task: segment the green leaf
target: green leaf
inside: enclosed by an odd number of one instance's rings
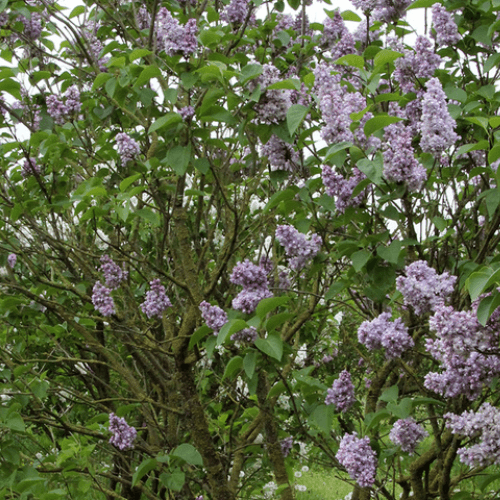
[[[149,82],[153,78],[161,75],[160,69],[156,66],[148,66],[143,69],[133,86],[135,89]]]
[[[71,19],[85,13],[86,7],[81,5],[76,7],[70,12],[69,19]]]
[[[383,259],[388,262],[393,264],[397,264],[402,245],[401,241],[396,240],[391,243],[388,247],[381,246],[377,247],[377,254]]]
[[[469,122],[480,126],[486,131],[488,131],[488,124],[489,126],[488,119],[485,117],[478,116],[474,117],[465,117],[465,120],[469,121]]]
[[[396,402],[398,398],[399,392],[398,386],[394,385],[389,388],[383,392],[383,394],[378,398],[381,400],[387,402]]]
[[[332,146],[330,148],[327,152],[324,161],[327,162],[337,153],[340,151],[344,150],[351,147],[353,145],[352,143],[347,141],[343,141]]]
[[[376,427],[382,420],[390,418],[391,416],[390,412],[386,409],[382,409],[374,413],[368,413],[365,418],[364,423],[366,427],[364,432],[367,432]]]
[[[500,305],[500,293],[496,292],[495,294],[489,296],[482,299],[478,306],[477,313],[477,318],[481,325],[485,326],[492,314]]]
[[[267,314],[272,311],[276,309],[280,306],[285,304],[289,301],[289,297],[285,296],[275,297],[268,298],[261,300],[257,306],[256,310],[256,314],[260,319],[264,319]]]
[[[276,397],[285,392],[286,392],[286,387],[284,383],[280,380],[272,386],[267,396],[267,399],[270,399]]]
[[[22,418],[19,414],[15,413],[11,415],[10,415],[5,423],[6,427],[13,431],[22,433],[25,432],[25,426],[24,422]]]
[[[244,360],[243,361],[243,366],[245,373],[249,379],[252,379],[253,375],[254,375],[257,361],[257,357],[258,353],[254,350],[250,350],[245,356]]]
[[[198,451],[193,445],[187,443],[183,443],[176,448],[170,455],[180,458],[190,465],[194,465],[203,466],[203,462],[201,454]]]
[[[457,149],[456,156],[461,155],[471,151],[480,150],[484,150],[489,149],[489,142],[486,140],[482,140],[478,142],[466,144]]]
[[[210,328],[206,325],[203,325],[195,331],[191,336],[188,348],[190,350],[201,340],[205,338],[208,334],[212,332],[212,329]]]
[[[375,55],[374,60],[374,66],[381,66],[392,62],[400,57],[404,56],[402,53],[387,49],[382,49]]]
[[[287,112],[287,116],[286,118],[287,122],[288,130],[291,136],[293,135],[304,119],[309,111],[309,108],[305,106],[299,104],[295,104],[290,107]]]
[[[95,79],[93,83],[91,91],[92,90],[93,91],[102,87],[109,79],[113,77],[112,74],[106,73],[99,73]]]
[[[270,85],[266,88],[269,90],[277,89],[281,89],[300,90],[301,86],[301,83],[299,79],[295,78],[291,78],[286,80],[280,81]]]
[[[471,274],[467,280],[466,283],[467,288],[472,301],[476,300],[482,293],[491,275],[491,270],[487,269],[482,269]]]
[[[283,352],[283,341],[279,335],[269,334],[266,339],[258,338],[255,343],[255,346],[260,350],[269,356],[277,360],[277,361],[281,361],[282,356]]]
[[[182,175],[186,172],[191,156],[191,146],[176,146],[168,151],[166,160],[169,166],[175,171],[178,176]]]
[[[149,458],[141,462],[141,463],[137,468],[132,478],[132,488],[149,472],[155,469],[157,465],[157,461],[153,458]]]
[[[493,148],[489,151],[488,156],[488,160],[489,164],[491,164],[497,161],[500,157],[500,144],[498,143],[493,146]]]
[[[197,158],[192,161],[195,168],[203,174],[207,174],[209,172],[210,168],[210,163],[207,158]]]
[[[466,101],[468,97],[467,92],[460,88],[456,87],[450,85],[444,89],[444,91],[447,97],[452,100],[456,100],[462,103]]]
[[[363,69],[364,67],[365,62],[363,57],[358,55],[353,54],[349,54],[341,57],[334,62],[336,64],[351,66],[355,67],[359,69]]]
[[[423,404],[433,404],[443,406],[445,406],[445,403],[436,399],[432,398],[429,398],[424,397],[420,398],[413,398],[412,403],[413,407]]]
[[[386,115],[380,115],[372,118],[367,121],[364,127],[364,132],[367,137],[371,136],[375,131],[382,129],[391,124],[401,121],[403,119],[398,117]]]
[[[154,226],[159,226],[160,224],[160,218],[158,213],[154,212],[149,208],[143,208],[135,211],[135,214],[140,217],[149,222]]]
[[[500,479],[500,473],[496,472],[498,473],[488,474],[484,477],[480,479],[479,486],[482,492],[485,492],[486,488],[493,482],[495,482]]]
[[[356,252],[355,252],[351,255],[351,259],[355,270],[357,272],[361,271],[365,264],[367,263],[371,256],[371,252],[370,252],[366,250],[360,250]]]
[[[278,205],[283,201],[289,200],[293,199],[296,195],[299,190],[295,187],[290,187],[282,191],[278,191],[277,193],[273,194],[264,208],[263,213],[267,212],[271,209]]]
[[[223,380],[226,378],[233,378],[233,377],[236,373],[240,371],[243,365],[243,358],[240,356],[234,356],[228,363],[224,372],[222,379]]]
[[[5,78],[1,80],[0,81],[0,89],[1,91],[5,91],[7,92],[16,98],[16,99],[21,100],[22,97],[20,91],[20,83],[10,78]]]
[[[169,113],[159,118],[149,127],[148,134],[150,134],[155,131],[163,127],[169,126],[176,123],[182,122],[182,118],[179,114],[175,113]]]
[[[333,422],[334,412],[332,406],[323,404],[318,406],[317,406],[311,415],[312,421],[316,423],[319,428],[325,435],[329,436],[333,426]]]
[[[119,188],[121,192],[124,192],[131,185],[137,180],[141,177],[141,174],[136,174],[126,178],[120,183]]]
[[[407,9],[407,10],[419,8],[424,8],[433,7],[431,6],[439,0],[415,0]]]
[[[359,170],[365,174],[368,179],[376,185],[380,185],[382,183],[383,169],[383,162],[376,156],[373,161],[367,158],[363,158],[357,162],[357,166]],[[354,192],[352,196],[355,196]]]
[[[227,322],[220,330],[217,337],[217,345],[223,345],[228,337],[237,332],[249,327],[247,322],[241,319],[232,319]]]
[[[174,472],[170,473],[163,472],[159,477],[160,481],[168,490],[175,491],[181,491],[184,485],[185,481],[185,473],[179,470],[175,470]]]
[[[412,407],[412,400],[408,398],[404,398],[398,405],[393,402],[389,402],[386,408],[390,413],[400,419],[405,419],[409,417],[411,413]]]
[[[489,119],[489,123],[492,128],[496,128],[500,126],[500,116],[494,116]]]
[[[152,54],[152,51],[145,49],[134,49],[129,55],[129,59],[131,62],[135,60]]]
[[[283,324],[291,318],[293,317],[293,314],[292,314],[288,312],[284,312],[272,316],[267,320],[266,325],[266,331],[271,332]]]
[[[242,85],[246,84],[249,81],[256,78],[262,74],[263,69],[262,65],[258,64],[248,64],[242,68],[241,73],[240,81]]]
[[[357,14],[354,12],[350,10],[346,10],[342,12],[341,13],[341,17],[346,21],[359,22],[361,21],[361,17]]]

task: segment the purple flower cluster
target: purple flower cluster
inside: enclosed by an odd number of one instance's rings
[[[427,177],[427,171],[417,160],[414,155],[414,150],[412,146],[413,132],[410,127],[406,126],[401,122],[397,122],[386,127],[385,132],[384,168],[383,172],[386,179],[391,182],[403,182],[407,184],[409,191],[419,191]]]
[[[183,27],[177,19],[173,18],[170,12],[166,7],[161,7],[157,15],[156,33],[159,47],[164,50],[166,54],[171,56],[181,52],[186,57],[197,51],[198,43],[196,36],[198,32],[198,27],[194,18],[189,19]]]
[[[179,109],[179,113],[184,121],[190,121],[193,116],[194,116],[195,112],[194,108],[191,106],[186,106],[184,107]]]
[[[232,341],[236,341],[250,343],[254,343],[257,338],[258,338],[258,333],[255,327],[250,327],[242,330],[231,335],[231,339]]]
[[[254,311],[258,304],[262,299],[272,297],[272,293],[268,289],[269,285],[266,270],[261,266],[257,266],[247,259],[239,263],[234,267],[229,280],[234,284],[242,286],[243,290],[232,300],[232,308],[240,310],[248,314]]]
[[[249,0],[232,0],[225,8],[221,15],[222,20],[230,23],[239,24],[243,24],[247,17],[249,12],[250,6]],[[252,12],[249,22],[252,24],[255,22],[255,16]]]
[[[35,159],[30,157],[24,161],[21,171],[21,175],[23,178],[27,178],[33,175],[37,176],[41,174],[41,169],[39,165],[37,165],[37,163]]]
[[[134,159],[141,153],[140,146],[137,142],[125,133],[118,133],[116,136],[116,141],[118,152],[120,156],[122,166],[126,166],[128,162]]]
[[[164,310],[172,306],[172,304],[166,294],[165,287],[161,284],[159,279],[155,279],[150,282],[151,290],[147,292],[145,300],[141,305],[142,311],[146,314],[148,318],[152,318],[154,316],[161,318]]]
[[[343,213],[347,207],[355,207],[361,204],[366,194],[366,190],[361,191],[360,193],[353,197],[352,195],[354,190],[359,183],[367,177],[356,167],[353,168],[352,176],[347,179],[335,172],[331,167],[324,165],[322,168],[322,180],[326,188],[326,192],[328,195],[336,198],[336,208],[339,212]]]
[[[128,272],[121,268],[107,255],[103,255],[100,259],[101,265],[99,270],[104,276],[105,282],[105,286],[112,290],[116,290],[121,284],[128,276]]]
[[[446,422],[446,426],[455,434],[473,439],[480,437],[480,442],[468,447],[459,448],[458,453],[461,462],[471,467],[485,467],[493,464],[500,465],[500,410],[489,403],[483,403],[477,412],[470,411],[457,415],[450,413],[444,415]]]
[[[370,350],[385,348],[387,358],[393,358],[400,357],[404,351],[408,350],[414,346],[414,342],[409,333],[401,318],[397,318],[395,321],[391,321],[391,313],[385,312],[380,315],[371,321],[364,321],[360,326],[358,330],[358,340]]]
[[[291,91],[286,89],[275,89],[267,90],[267,87],[281,80],[280,71],[273,64],[265,64],[261,75],[257,79],[250,81],[248,87],[250,92],[254,92],[258,85],[263,93],[260,97],[259,102],[254,105],[254,110],[259,114],[259,120],[272,124],[276,124],[286,119],[286,114],[291,105]]]
[[[333,382],[332,388],[327,390],[327,395],[325,399],[325,405],[334,405],[338,411],[345,412],[349,410],[356,401],[354,389],[354,386],[351,379],[351,375],[347,370],[343,370],[340,374],[338,379]]]
[[[367,12],[371,11],[380,4],[380,0],[351,0],[351,3],[358,9],[364,12]]]
[[[435,3],[432,7],[432,14],[433,26],[435,31],[435,35],[434,37],[438,46],[455,45],[461,38],[458,32],[457,26],[452,17],[451,13],[447,12],[445,8],[439,3]]]
[[[424,387],[448,398],[464,395],[471,400],[476,399],[485,385],[491,382],[494,377],[500,375],[500,358],[495,355],[482,354],[498,347],[498,325],[484,327],[478,322],[476,310],[468,311],[456,311],[450,306],[441,305],[436,308],[436,312],[429,320],[429,328],[435,332],[435,339],[426,338],[426,349],[442,366],[442,373],[430,372],[425,376]]]
[[[137,27],[141,30],[147,29],[150,27],[151,23],[151,17],[149,13],[145,7],[141,6],[138,10],[136,14],[136,19]]]
[[[297,166],[300,160],[299,154],[292,145],[287,143],[273,134],[266,144],[261,147],[261,156],[267,156],[272,170],[283,170],[292,172],[297,170]]]
[[[357,482],[360,487],[370,487],[374,484],[376,475],[377,461],[376,455],[370,445],[370,441],[368,437],[358,438],[356,432],[349,434],[345,434],[342,439],[336,457],[339,461],[346,469],[350,477]]]
[[[46,100],[48,114],[53,118],[56,123],[61,125],[79,113],[81,108],[80,97],[80,92],[76,85],[71,85],[63,95],[63,100],[60,100],[56,95],[49,95]]]
[[[95,23],[91,23],[87,30],[83,31],[83,36],[87,41],[89,45],[89,54],[91,57],[93,63],[97,63],[97,65],[100,71],[104,72],[107,70],[106,65],[109,59],[109,56],[101,57],[101,53],[103,49],[103,45],[101,41],[97,38],[97,33],[100,26],[98,23],[94,22]]]
[[[104,316],[108,317],[115,313],[115,305],[113,299],[110,294],[111,294],[111,290],[98,281],[95,284],[93,288],[92,301],[94,308],[98,311]]]
[[[355,44],[353,35],[349,31],[346,26],[339,11],[336,10],[333,19],[329,17],[325,20],[324,25],[322,41],[322,45],[326,46],[331,51],[332,59],[333,61],[345,55],[355,53]]]
[[[114,413],[110,413],[109,418],[109,431],[113,434],[109,441],[109,443],[121,450],[125,450],[133,448],[133,442],[137,436],[137,432],[135,428],[128,425],[125,419],[117,417]]]
[[[458,137],[454,130],[456,127],[456,123],[449,113],[446,102],[446,97],[441,84],[437,78],[432,78],[426,84],[427,90],[424,95],[422,103],[422,121],[421,130],[422,136],[420,141],[420,145],[423,151],[431,153],[435,155],[439,155],[456,142]]]
[[[10,253],[7,258],[7,262],[10,268],[14,268],[15,264],[16,266],[17,259],[17,255],[13,253]]]
[[[432,43],[424,36],[418,36],[415,43],[415,51],[411,50],[406,50],[398,43],[393,43],[393,49],[404,53],[404,56],[396,59],[395,64],[394,79],[399,85],[402,92],[406,93],[415,91],[415,81],[421,79],[433,77],[434,72],[438,67],[441,60],[440,56],[434,53]]]
[[[293,444],[293,438],[290,436],[287,437],[280,441],[281,449],[282,453],[285,458],[288,456],[292,448]]]
[[[29,19],[23,16],[19,16],[19,20],[23,23],[24,28],[23,31],[23,35],[30,41],[34,41],[38,40],[42,32],[42,17],[40,13],[36,12],[31,12]]]
[[[384,21],[388,23],[394,23],[406,15],[406,11],[407,7],[411,4],[413,0],[377,0],[377,4],[375,9],[373,12],[373,18],[378,19]]]
[[[405,267],[406,277],[398,277],[396,281],[397,288],[403,295],[405,304],[412,306],[416,314],[418,315],[433,311],[439,306],[443,305],[448,297],[453,291],[456,280],[456,276],[450,276],[448,272],[438,275],[434,269],[429,267],[425,261],[416,261]]]
[[[203,319],[209,328],[213,330],[214,335],[217,335],[221,328],[227,323],[228,319],[227,315],[224,310],[217,306],[213,306],[206,301],[202,301],[199,306]]]
[[[428,436],[428,432],[412,418],[411,417],[397,420],[390,431],[389,437],[393,444],[400,446],[401,450],[407,452],[411,455],[413,454],[419,442]]]
[[[291,258],[290,261],[290,268],[296,271],[298,271],[303,268],[306,264],[316,256],[320,249],[322,244],[322,240],[320,236],[314,233],[309,239],[292,226],[288,225],[279,225],[276,230],[276,238],[280,244],[280,245],[284,247],[286,255]]]

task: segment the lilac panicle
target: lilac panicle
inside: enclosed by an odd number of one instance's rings
[[[393,444],[400,446],[402,451],[407,452],[411,455],[413,454],[418,443],[428,436],[428,432],[412,418],[411,417],[397,420],[390,431],[389,437]]]
[[[128,425],[125,419],[117,417],[114,413],[110,413],[109,418],[109,431],[113,434],[109,441],[109,443],[121,450],[125,450],[133,448],[133,443],[137,436],[137,432],[135,428]]]
[[[198,44],[196,36],[198,32],[198,27],[194,18],[189,19],[183,27],[177,19],[173,18],[170,12],[165,6],[159,9],[156,20],[156,32],[159,47],[164,50],[167,55],[171,56],[181,52],[186,58],[197,50]]]
[[[72,85],[66,90],[61,99],[54,95],[49,95],[46,99],[48,114],[53,118],[56,123],[61,125],[70,119],[76,116],[81,110],[80,91],[76,85]]]
[[[427,177],[427,171],[417,160],[414,154],[414,150],[412,146],[413,132],[410,127],[406,126],[401,122],[397,122],[385,127],[385,133],[384,168],[383,172],[384,176],[388,181],[393,182],[406,183],[409,191],[419,191]]]
[[[457,141],[458,137],[454,130],[456,127],[456,123],[449,113],[446,102],[446,96],[442,88],[440,81],[436,78],[432,78],[426,83],[427,90],[424,95],[422,105],[422,120],[421,131],[422,135],[420,145],[423,151],[436,155],[440,155]]]
[[[374,19],[379,19],[388,23],[393,23],[397,21],[405,16],[407,7],[411,4],[413,0],[377,0],[375,10],[373,11],[373,15]]]
[[[112,290],[102,285],[98,280],[93,287],[92,302],[96,310],[97,310],[104,316],[108,317],[115,313],[115,305],[113,299],[110,294]]]
[[[437,45],[440,46],[455,45],[461,38],[456,25],[450,13],[439,3],[435,3],[432,7],[432,21],[435,32],[435,37]]]
[[[161,284],[159,279],[155,279],[150,282],[151,290],[147,292],[145,300],[141,305],[142,311],[146,314],[148,318],[152,318],[154,316],[161,318],[164,310],[172,306],[170,301],[166,294],[165,287]]]
[[[316,256],[320,249],[322,244],[322,240],[320,236],[314,233],[309,240],[305,235],[301,233],[292,226],[288,225],[279,225],[276,230],[276,238],[280,244],[280,245],[284,247],[286,255],[291,258],[290,262],[290,266],[293,270],[297,271],[301,269],[311,260]]]
[[[367,349],[372,350],[379,349],[385,347],[387,358],[396,358],[401,356],[404,351],[414,347],[414,342],[409,333],[401,318],[397,318],[395,321],[391,321],[391,313],[385,312],[380,315],[371,321],[364,321],[360,326],[358,330],[358,338],[359,342],[365,345]]]
[[[346,208],[351,206],[355,207],[360,205],[366,195],[366,190],[362,191],[354,197],[352,197],[353,191],[360,182],[366,178],[365,174],[355,167],[353,169],[352,175],[347,179],[337,173],[328,165],[324,165],[322,168],[322,180],[326,188],[326,192],[328,195],[336,198],[335,202],[337,210],[342,213],[345,212]]]
[[[500,410],[489,403],[483,403],[476,413],[471,410],[458,415],[450,413],[445,414],[446,427],[450,429],[452,433],[464,437],[475,439],[479,438],[479,443],[458,449],[458,453],[461,462],[471,467],[484,467],[495,464],[500,466]]]
[[[244,289],[232,300],[232,307],[237,310],[240,310],[248,315],[254,311],[261,300],[272,297],[273,295],[269,290],[265,289],[252,290],[250,289]]]
[[[105,282],[105,286],[115,291],[128,276],[128,272],[121,268],[107,255],[103,255],[100,259],[101,265],[99,270],[104,276]]]
[[[17,259],[17,255],[13,253],[10,253],[7,258],[7,262],[10,268],[14,268],[15,264],[16,266]]]
[[[184,107],[179,109],[179,113],[184,121],[190,121],[193,116],[194,116],[195,112],[194,108],[191,106],[186,106]]]
[[[209,328],[213,330],[214,335],[217,335],[220,330],[228,320],[227,315],[224,310],[217,306],[213,306],[206,301],[202,301],[199,306],[203,319]]]
[[[443,305],[445,301],[453,291],[456,280],[456,276],[450,276],[448,272],[445,272],[440,275],[424,261],[416,261],[405,267],[406,277],[398,277],[396,281],[397,288],[403,295],[405,304],[413,307],[415,314],[419,315],[435,310],[438,306]]]
[[[122,166],[126,166],[127,162],[134,160],[141,153],[140,146],[137,142],[125,133],[118,133],[116,136],[116,143]]]
[[[281,449],[282,453],[285,458],[288,456],[292,448],[293,444],[293,438],[290,436],[287,437],[280,441]]]
[[[349,434],[345,434],[342,439],[336,457],[339,461],[346,469],[350,477],[357,482],[360,487],[370,487],[374,484],[376,475],[377,461],[376,455],[370,445],[370,441],[368,437],[358,438],[356,432]]]
[[[261,147],[261,155],[267,157],[271,166],[271,170],[283,170],[292,172],[297,170],[299,164],[300,158],[299,154],[292,145],[287,143],[273,134],[266,144]]]
[[[249,11],[250,5],[249,0],[232,0],[225,8],[221,15],[221,19],[227,22],[238,24],[243,24],[247,17]],[[255,16],[252,12],[249,22],[252,24],[255,22]]]
[[[333,382],[332,388],[327,390],[327,395],[325,399],[325,405],[334,405],[338,411],[345,412],[349,410],[356,401],[354,389],[354,385],[352,384],[351,375],[347,370],[343,370],[340,374],[338,379]]]
[[[231,340],[234,341],[245,342],[250,343],[254,343],[257,338],[258,338],[258,333],[255,327],[250,327],[242,330],[231,335]]]

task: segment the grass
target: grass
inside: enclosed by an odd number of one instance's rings
[[[341,500],[347,495],[352,492],[353,488],[347,483],[341,480],[334,471],[320,470],[315,469],[304,472],[298,469],[302,473],[301,477],[295,479],[295,485],[305,485],[307,490],[303,492],[296,490],[296,496],[297,500]]]

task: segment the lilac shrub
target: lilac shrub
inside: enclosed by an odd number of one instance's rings
[[[292,226],[288,225],[279,225],[276,230],[276,238],[280,244],[280,245],[284,247],[287,257],[291,257],[290,262],[290,268],[296,271],[298,271],[303,268],[306,264],[316,256],[320,249],[322,244],[322,240],[320,236],[316,234],[311,235],[309,239],[302,233],[301,233]]]
[[[110,413],[109,418],[109,431],[113,434],[109,441],[109,443],[121,450],[125,450],[132,449],[134,440],[136,439],[137,433],[136,429],[128,424],[124,418],[117,417],[114,413]]]
[[[458,453],[461,462],[471,467],[486,467],[493,464],[500,465],[500,410],[489,403],[483,403],[476,413],[472,410],[463,412],[460,416],[450,413],[444,415],[446,427],[450,429],[452,433],[464,438],[475,439],[479,438],[479,443],[458,449]]]
[[[436,310],[437,307],[443,305],[453,291],[456,280],[456,276],[450,276],[448,272],[445,272],[440,275],[424,261],[416,261],[405,267],[406,277],[397,277],[396,282],[397,289],[403,294],[405,304],[413,307],[415,314],[419,315]]]
[[[343,370],[340,374],[338,379],[334,381],[331,388],[327,390],[327,395],[325,399],[325,405],[334,405],[339,412],[346,412],[351,408],[356,401],[354,387],[351,379],[351,375],[347,370]]]
[[[159,279],[155,279],[150,282],[151,291],[147,291],[145,301],[141,305],[141,309],[148,318],[151,318],[155,316],[161,318],[163,313],[167,308],[173,306],[166,294],[165,287],[161,284]]]
[[[411,455],[413,454],[419,442],[429,435],[427,431],[411,417],[404,419],[400,419],[395,422],[390,432],[389,437],[393,444],[400,446],[402,451],[407,452]]]
[[[114,301],[111,295],[111,290],[98,281],[95,284],[93,288],[92,298],[92,302],[96,310],[98,310],[102,315],[107,317],[112,315],[116,313]]]
[[[206,301],[202,301],[199,306],[203,319],[209,328],[213,330],[214,335],[217,335],[221,328],[226,324],[228,320],[227,315],[224,310],[217,306],[213,306]]]
[[[390,321],[391,316],[391,312],[384,312],[371,321],[364,321],[360,326],[358,330],[358,340],[370,350],[385,348],[386,358],[396,358],[401,356],[403,352],[413,347],[414,342],[409,333],[401,318],[398,318],[394,321]]]
[[[446,103],[446,96],[442,88],[440,81],[436,78],[432,78],[426,84],[427,90],[424,95],[422,105],[422,123],[421,130],[422,136],[420,141],[420,145],[423,151],[438,155],[442,153],[456,142],[458,137],[454,130],[456,127],[456,123],[450,115]]]
[[[377,464],[377,457],[370,445],[370,440],[368,437],[358,438],[356,432],[350,434],[346,433],[342,438],[336,457],[339,461],[346,469],[350,477],[357,482],[360,487],[372,487],[375,481]]]

